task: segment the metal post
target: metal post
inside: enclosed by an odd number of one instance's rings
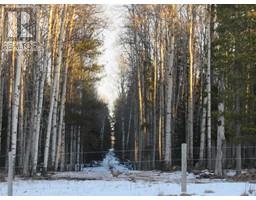
[[[8,158],[9,162],[8,169],[8,196],[12,196],[13,194],[13,161],[12,152],[10,151],[8,155],[9,156]]]
[[[187,182],[186,178],[187,166],[187,145],[188,144],[184,143],[182,145],[182,170],[181,185],[181,194],[186,194],[187,192]]]

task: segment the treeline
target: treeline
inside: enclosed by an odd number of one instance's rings
[[[130,5],[125,7],[127,12],[125,19],[125,31],[121,35],[121,39],[124,50],[120,64],[120,94],[115,106],[115,131],[117,139],[116,149],[120,150],[123,160],[131,160],[137,169],[171,169],[180,164],[181,150],[181,143],[188,143],[188,160],[189,168],[202,168],[215,169],[216,175],[222,175],[224,168],[235,168],[239,174],[242,168],[254,167],[256,163],[256,128],[256,94],[255,90],[256,86],[255,72],[256,68],[255,52],[256,32],[256,5]]]
[[[110,148],[110,129],[109,114],[107,106],[96,94],[95,84],[100,78],[100,73],[103,67],[97,63],[97,58],[100,54],[102,42],[101,32],[107,23],[99,16],[102,11],[100,7],[95,5],[30,5],[36,18],[35,23],[37,28],[35,33],[38,44],[38,51],[15,51],[15,45],[19,42],[17,37],[13,42],[13,49],[9,51],[4,51],[4,44],[7,40],[8,34],[8,18],[7,11],[11,8],[17,13],[16,5],[0,5],[0,34],[1,38],[0,43],[1,54],[0,65],[0,171],[8,170],[8,152],[11,150],[16,172],[27,176],[34,175],[41,170],[45,175],[48,170],[57,170],[74,169],[76,165],[100,158],[100,154],[94,155],[82,153],[86,152],[106,150]]]

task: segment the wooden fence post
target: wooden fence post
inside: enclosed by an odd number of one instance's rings
[[[12,196],[13,194],[13,160],[12,151],[10,151],[8,155],[9,164],[8,167],[8,196]]]
[[[181,194],[186,194],[187,192],[187,179],[186,175],[187,169],[187,145],[188,144],[184,143],[182,145],[182,169],[181,184]]]

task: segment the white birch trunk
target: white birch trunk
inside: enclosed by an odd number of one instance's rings
[[[42,112],[43,101],[44,95],[44,87],[46,76],[46,68],[47,64],[44,63],[43,66],[40,66],[40,76],[41,78],[39,88],[39,95],[38,108],[37,115],[35,123],[36,124],[35,126],[34,139],[34,143],[33,152],[34,150],[33,162],[32,173],[35,174],[36,172],[38,157],[38,145],[39,141],[40,127]]]
[[[55,164],[55,170],[59,169],[58,168],[58,165],[60,157],[60,152],[62,137],[63,137],[62,134],[63,131],[62,128],[64,121],[65,104],[66,100],[66,96],[67,80],[68,67],[69,63],[69,58],[70,54],[68,52],[67,57],[67,59],[64,71],[64,80],[62,88],[61,104],[60,107],[60,115],[58,131],[58,137],[57,148]]]
[[[37,127],[38,111],[39,93],[39,85],[40,87],[39,80],[39,71],[41,70],[37,69],[36,70],[36,74],[35,78],[36,82],[35,87],[36,88],[35,91],[35,99],[34,114],[33,123],[33,127],[32,138],[33,136],[32,142],[32,146],[31,151],[32,159],[33,161],[35,156],[36,151],[35,153],[35,146],[37,145],[35,145],[37,138],[36,131]],[[39,68],[42,66],[37,66],[35,67]],[[34,170],[33,173],[35,172]]]
[[[23,156],[25,153],[25,145],[24,128],[24,74],[23,76],[24,70],[24,65],[22,65],[21,74],[20,92],[20,99],[19,116],[19,128],[18,143],[18,147],[17,151],[18,151],[20,155],[18,157],[18,167],[21,167],[23,164]]]
[[[68,46],[67,55],[64,71],[63,81],[62,90],[61,102],[60,109],[60,113],[59,122],[58,133],[57,137],[58,137],[56,154],[55,161],[55,170],[59,169],[58,168],[59,162],[61,156],[60,155],[61,147],[64,145],[60,144],[66,140],[64,140],[62,139],[63,135],[62,136],[63,130],[64,118],[65,108],[66,96],[67,82],[67,78],[69,63],[70,59],[69,59],[71,52],[70,46]],[[75,10],[73,10],[73,12],[70,24],[70,28],[68,38],[69,36],[69,40],[71,40],[74,23],[75,16],[74,14]]]
[[[219,176],[222,176],[223,174],[222,160],[223,156],[223,142],[225,139],[224,121],[224,104],[222,101],[218,106],[218,110],[220,114],[220,116],[218,118],[217,136],[217,152],[216,157],[215,170],[215,174]]]
[[[164,83],[165,75],[164,77],[165,72],[164,65],[164,51],[162,46],[161,45],[160,52],[160,56],[161,64],[159,72],[160,79],[159,98],[159,130],[158,128],[159,134],[159,147],[160,155],[161,159],[163,156],[162,154],[166,155],[165,154],[165,142],[166,140],[164,123],[165,117],[165,111],[164,104],[165,100],[164,89]]]
[[[164,157],[165,155],[165,160],[166,168],[169,168],[172,162],[172,153],[171,155],[172,149],[172,143],[171,139],[172,133],[171,134],[172,126],[172,107],[173,87],[173,78],[174,58],[174,47],[175,43],[174,28],[174,22],[172,22],[172,30],[170,44],[169,56],[168,61],[169,59],[168,67],[167,86],[167,100],[166,107],[167,105],[166,112],[166,124],[165,131],[166,139],[165,137],[166,142],[165,147],[165,152]]]
[[[34,94],[35,98],[34,105],[34,110],[33,108],[34,113],[32,112],[33,117],[32,126],[32,148],[30,148],[31,153],[32,157],[31,161],[33,166],[33,160],[35,156],[35,152],[36,134],[37,125],[38,113],[39,97],[40,83],[40,79],[41,73],[40,75],[41,61],[41,53],[42,52],[38,51],[35,57],[35,63],[34,61],[35,69],[34,77],[35,83],[35,87]],[[41,11],[37,12],[37,22],[36,20],[37,27],[40,27],[40,25]],[[36,38],[39,43],[41,42],[40,37],[40,29],[39,29],[36,34]]]
[[[156,150],[157,128],[157,113],[156,115],[157,105],[156,99],[157,95],[157,78],[158,66],[157,68],[158,62],[157,64],[158,58],[157,56],[158,42],[158,21],[155,21],[154,45],[153,64],[154,62],[153,71],[153,100],[152,119],[152,128],[153,136],[152,140],[153,145],[152,162],[152,166],[153,170],[155,168]]]
[[[63,122],[62,129],[62,134],[61,141],[62,139],[61,144],[61,153],[60,157],[61,155],[60,167],[60,171],[64,171],[65,163],[65,122]]]
[[[13,51],[12,54],[12,64],[10,66],[9,72],[10,76],[8,89],[8,117],[7,134],[6,150],[6,154],[7,156],[10,150],[11,132],[12,110],[12,99],[14,88],[13,80],[14,78],[15,57],[15,51]],[[5,160],[5,162],[6,172],[8,169],[8,155]],[[15,42],[13,42],[13,47],[14,49]]]
[[[51,158],[50,156],[51,161],[51,163],[50,161],[51,166],[55,166],[56,150],[57,131],[57,120],[58,108],[59,92],[59,86],[60,74],[59,76],[60,71],[59,70],[57,81],[56,92],[54,100],[53,116],[52,123],[52,134],[51,151]]]
[[[44,164],[43,169],[45,174],[47,172],[48,162],[49,152],[50,140],[50,136],[52,125],[53,112],[56,98],[57,98],[58,94],[56,94],[58,83],[58,78],[62,61],[62,51],[64,31],[64,22],[65,21],[61,20],[61,26],[59,35],[58,48],[58,59],[56,68],[54,71],[54,78],[53,87],[50,104],[50,109],[48,117],[48,122],[46,138],[45,144],[44,155]],[[68,5],[65,5],[65,11],[63,7],[62,13],[64,14],[65,17],[66,13],[66,6]],[[66,17],[62,18],[65,19],[65,18]]]
[[[51,32],[51,28],[52,14],[53,10],[52,7],[51,7],[48,25],[49,25],[47,42],[46,49],[45,48],[46,53],[45,54],[43,63],[41,63],[40,70],[40,77],[41,77],[39,89],[39,94],[38,111],[36,121],[35,137],[34,142],[34,146],[33,150],[34,152],[32,168],[32,174],[35,174],[36,172],[37,165],[38,159],[38,145],[39,141],[40,127],[42,112],[43,101],[44,95],[44,88],[46,77],[47,68],[49,63],[50,57],[50,50]]]
[[[16,154],[17,138],[18,120],[18,115],[20,95],[20,85],[21,73],[21,69],[23,61],[23,52],[21,51],[19,52],[18,50],[17,55],[16,74],[15,78],[14,89],[13,97],[12,114],[12,136],[11,145],[12,157],[13,161],[12,161],[14,169],[13,171],[15,175],[15,166]]]

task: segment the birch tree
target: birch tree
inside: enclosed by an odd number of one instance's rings
[[[36,124],[35,134],[35,138],[33,150],[34,152],[33,161],[32,174],[34,174],[36,173],[38,158],[38,145],[39,141],[40,125],[42,116],[42,112],[44,96],[44,88],[46,77],[46,69],[48,65],[49,60],[48,53],[50,48],[51,34],[52,17],[53,13],[53,8],[51,5],[50,10],[48,24],[48,33],[45,52],[44,60],[41,62],[40,69],[40,77],[39,96],[38,111],[36,120],[35,124]]]
[[[173,83],[174,69],[173,71],[174,65],[174,51],[175,39],[175,35],[174,31],[175,25],[174,27],[175,21],[174,14],[172,14],[172,26],[170,40],[170,45],[168,54],[169,60],[168,68],[167,85],[167,99],[166,118],[166,125],[165,129],[166,133],[165,157],[166,167],[168,168],[171,164],[172,156],[171,151],[172,153],[172,143],[171,139],[172,133],[171,134],[172,129],[171,126],[173,125],[172,122],[172,105],[173,87]],[[172,13],[174,13],[176,8],[175,9],[175,5],[173,5],[172,8]]]
[[[223,174],[223,166],[222,168],[223,159],[222,161],[223,155],[223,141],[225,140],[224,123],[224,103],[222,102],[220,102],[218,106],[218,110],[220,115],[218,118],[217,138],[217,152],[215,166],[215,174],[219,176],[222,176]]]
[[[189,24],[189,88],[188,107],[188,148],[188,158],[192,164],[193,160],[193,58],[194,60],[193,55],[193,5],[189,5],[189,17],[190,15]]]
[[[68,73],[68,69],[70,60],[69,58],[71,55],[71,44],[68,44],[67,51],[67,55],[64,69],[63,78],[62,92],[60,110],[60,114],[58,132],[57,153],[56,155],[55,166],[55,170],[57,170],[60,157],[61,143],[63,135],[63,128],[62,130],[64,118],[64,113],[66,97],[67,79]],[[70,21],[68,37],[70,42],[72,35],[74,25],[75,13],[75,9],[72,9],[72,12],[70,13],[71,17]]]
[[[22,65],[24,61],[24,56],[22,51],[17,51],[17,56],[16,73],[14,87],[13,99],[12,112],[12,136],[11,145],[12,159],[13,167],[15,167],[16,154],[17,140],[18,119],[18,115],[20,95],[20,87],[21,71]]]
[[[1,10],[1,14],[0,27],[1,31],[0,36],[1,40],[0,41],[0,50],[1,48],[0,57],[0,151],[1,153],[2,141],[2,126],[3,118],[2,120],[3,114],[3,97],[4,87],[4,83],[3,79],[4,77],[2,72],[3,72],[4,54],[3,48],[4,36],[5,31],[4,24],[4,8],[2,5]]]
[[[56,103],[58,94],[57,93],[58,81],[59,81],[58,77],[59,77],[60,70],[62,59],[62,49],[64,34],[64,29],[65,25],[64,21],[66,16],[66,11],[67,7],[65,4],[62,9],[61,16],[63,16],[60,21],[60,27],[58,43],[58,59],[54,73],[54,83],[53,81],[52,91],[49,115],[48,118],[48,123],[47,130],[45,147],[44,154],[44,173],[48,172],[47,171],[48,163],[49,150],[50,140],[50,136],[52,124],[53,110]]]

